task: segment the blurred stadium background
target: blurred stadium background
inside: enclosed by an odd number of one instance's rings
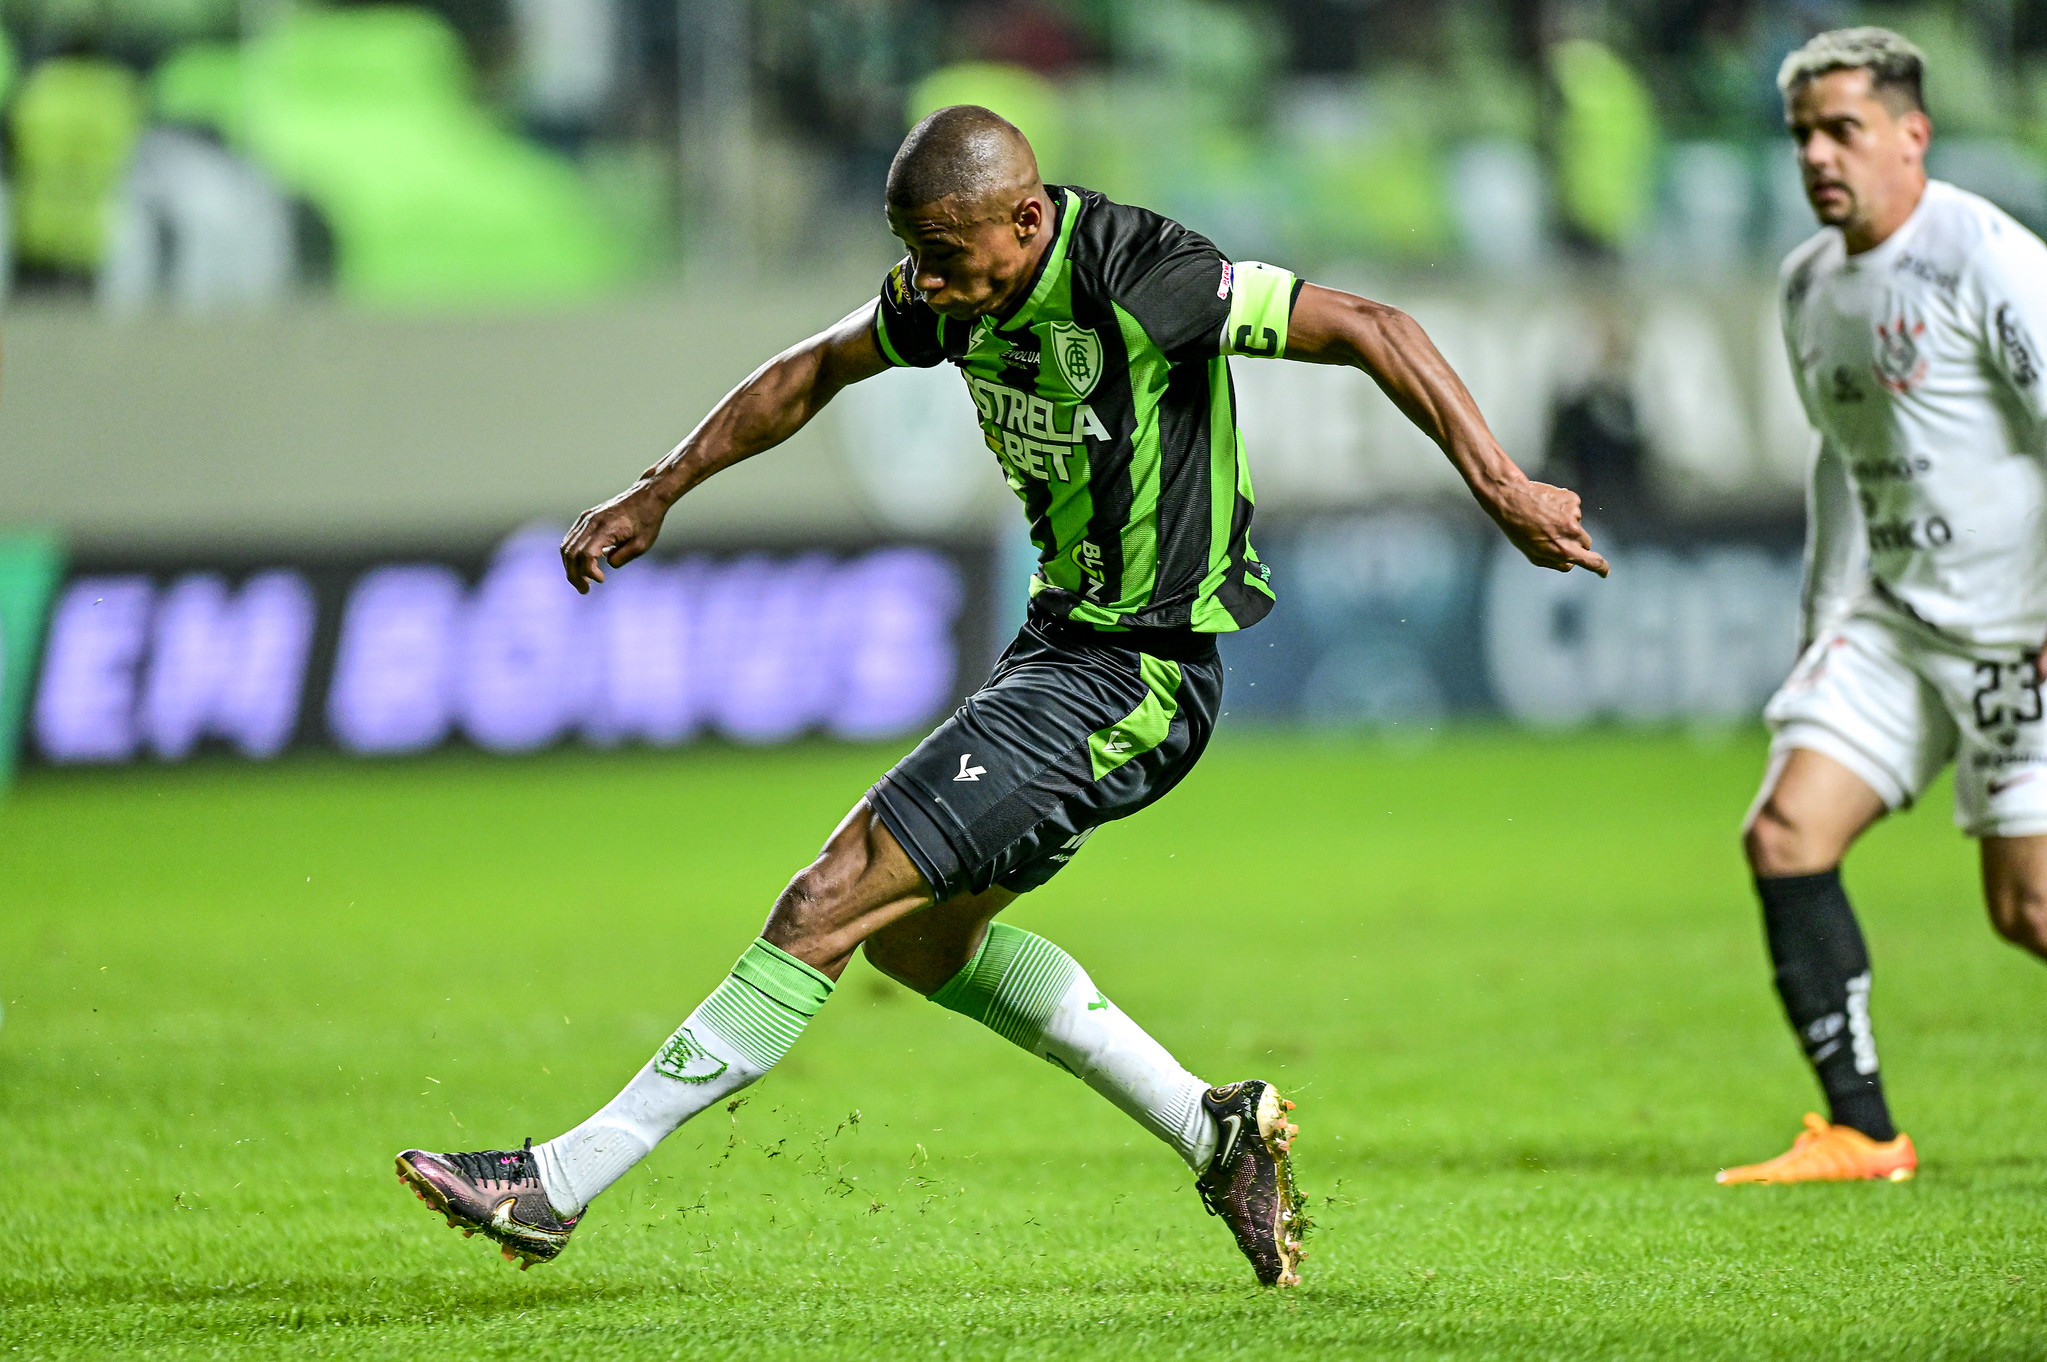
[[[673,524],[662,558],[588,604],[552,580],[546,537],[665,448],[755,362],[868,297],[894,253],[877,206],[888,155],[913,116],[942,102],[987,102],[1033,135],[1048,172],[1181,217],[1225,246],[1406,305],[1468,376],[1505,443],[1525,466],[1582,489],[1623,568],[1607,587],[1512,570],[1436,455],[1367,384],[1335,371],[1240,363],[1264,548],[1290,606],[1237,647],[1233,717],[1390,728],[1480,713],[1536,722],[1746,722],[1791,656],[1804,431],[1773,324],[1772,263],[1809,229],[1771,83],[1780,56],[1816,28],[1867,19],[1897,25],[1931,53],[1937,172],[2047,223],[2047,6],[1986,0],[1882,9],[1830,3],[1435,3],[1383,0],[478,0],[318,7],[259,0],[7,0],[0,7],[7,297],[0,470],[6,729],[31,763],[175,762],[216,747],[262,760],[300,743],[380,754],[462,739],[487,747],[911,733],[943,709],[1009,631],[1025,566],[1015,515],[948,374],[903,373],[850,393],[790,447],[700,492]]]

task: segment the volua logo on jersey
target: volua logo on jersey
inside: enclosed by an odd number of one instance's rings
[[[8,784],[42,640],[43,625],[48,603],[61,569],[62,555],[56,538],[44,533],[0,533],[0,790]]]

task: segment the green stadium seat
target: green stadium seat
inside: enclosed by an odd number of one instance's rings
[[[244,68],[240,47],[227,43],[201,42],[181,47],[160,63],[150,77],[150,105],[157,118],[170,123],[212,129],[228,141],[240,142],[245,127]]]
[[[143,123],[143,99],[138,80],[125,67],[102,59],[79,57],[47,60],[29,72],[8,113],[14,148],[14,249],[21,262],[86,275],[97,269],[106,247],[106,225],[112,204]]]
[[[571,164],[502,130],[470,96],[469,75],[455,35],[439,16],[409,7],[383,6],[338,11],[300,10],[240,52],[207,46],[186,49],[163,64],[154,86],[157,109],[165,118],[209,125],[322,211],[336,235],[338,288],[357,301],[400,307],[563,302],[598,294],[620,278],[626,253]]]

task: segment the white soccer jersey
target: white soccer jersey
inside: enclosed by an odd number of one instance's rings
[[[2047,638],[2047,388],[2038,337],[2047,336],[2047,245],[1988,201],[1935,180],[1908,221],[1880,246],[1851,258],[1837,229],[1826,229],[1789,255],[1781,273],[1783,323],[1798,390],[1819,439],[1809,506],[1805,614],[1808,641],[1843,615],[1870,584],[1925,622],[1966,645],[2039,647]]]

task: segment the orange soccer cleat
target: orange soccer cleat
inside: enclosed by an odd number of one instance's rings
[[[1901,1133],[1888,1142],[1877,1141],[1850,1126],[1831,1124],[1818,1115],[1809,1113],[1804,1118],[1806,1129],[1796,1137],[1791,1150],[1766,1162],[1721,1170],[1715,1180],[1720,1183],[1780,1183],[1882,1179],[1897,1182],[1913,1178],[1917,1167],[1916,1151],[1909,1136]]]

